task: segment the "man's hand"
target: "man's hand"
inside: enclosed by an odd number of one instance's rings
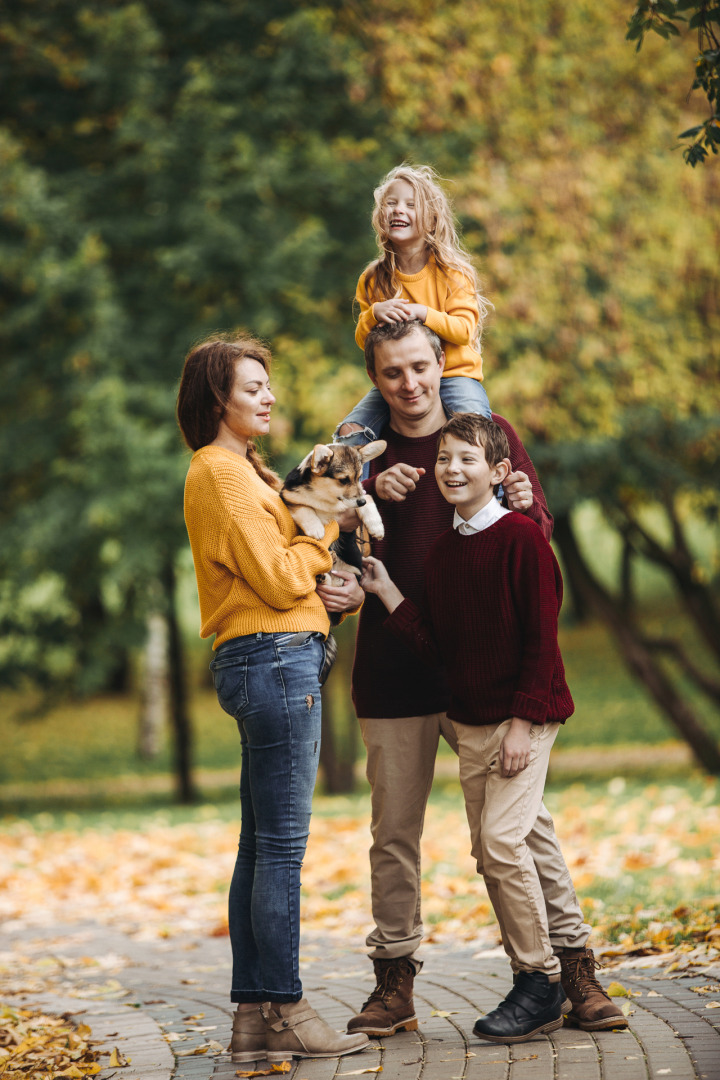
[[[508,501],[509,509],[525,513],[532,506],[534,499],[531,482],[525,472],[510,472],[503,483],[503,488]],[[504,459],[510,468],[510,459]]]
[[[513,777],[525,769],[529,763],[531,746],[530,733],[532,722],[513,716],[508,730],[501,744],[500,751],[501,775],[505,777]]]
[[[332,570],[333,576],[344,579],[342,585],[334,585],[322,583],[317,584],[317,594],[321,599],[327,611],[332,613],[354,611],[361,605],[364,599],[364,591],[359,585],[357,577],[350,572],[339,570]]]
[[[361,587],[367,592],[373,593],[379,597],[390,613],[403,602],[404,598],[395,584],[390,578],[386,568],[382,562],[374,557],[369,556],[363,558],[363,574],[360,580]]]
[[[404,501],[409,493],[415,490],[418,481],[425,473],[425,468],[416,468],[404,463],[399,463],[376,475],[375,482],[375,492],[378,498],[388,501]]]
[[[409,310],[411,306],[409,301],[402,298],[395,298],[385,301],[373,303],[373,315],[378,323],[388,323],[406,321],[411,317]]]

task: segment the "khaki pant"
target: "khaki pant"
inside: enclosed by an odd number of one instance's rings
[[[527,770],[512,779],[500,778],[498,768],[487,767],[505,732],[497,733],[503,725],[472,727],[451,722],[443,713],[424,716],[386,719],[359,719],[367,754],[367,775],[372,791],[372,845],[370,851],[372,906],[375,927],[366,940],[373,958],[411,957],[422,941],[420,843],[440,734],[461,757],[461,775],[471,829],[472,847],[480,872],[487,873],[487,857],[481,862],[480,829],[486,800],[498,806],[496,793],[512,796],[515,817],[520,808],[523,819],[510,826],[524,858],[513,873],[527,886],[532,884],[533,910],[546,910],[537,944],[527,953],[523,937],[518,941],[514,917],[500,910],[504,902],[494,884],[498,881],[497,845],[493,845],[488,888],[513,968],[556,972],[560,966],[552,957],[552,948],[584,946],[591,928],[584,924],[572,883],[554,832],[552,820],[541,801],[549,753],[557,728],[533,728],[533,760]],[[524,896],[523,922],[527,923],[530,912]],[[519,794],[525,786],[534,790],[532,796]],[[535,818],[528,822],[531,806],[535,808]]]

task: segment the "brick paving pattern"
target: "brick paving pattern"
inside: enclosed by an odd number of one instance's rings
[[[628,1031],[586,1033],[570,1027],[515,1046],[482,1043],[471,1034],[476,1016],[493,1008],[510,987],[509,966],[496,950],[486,952],[436,946],[425,951],[425,968],[415,983],[419,1030],[372,1042],[367,1051],[342,1058],[294,1061],[289,1080],[333,1080],[382,1066],[382,1080],[673,1080],[720,1080],[720,1008],[706,1008],[719,995],[696,994],[692,988],[709,982],[704,976],[668,980],[658,968],[617,969],[599,976],[605,984],[614,979],[635,992]],[[132,1063],[122,1068],[104,1068],[99,1080],[236,1080],[238,1072],[268,1068],[265,1063],[236,1065],[209,1043],[228,1045],[233,1007],[228,1001],[229,945],[226,939],[139,941],[90,922],[67,928],[67,945],[58,944],[59,928],[7,934],[5,946],[40,958],[51,949],[71,961],[73,957],[116,955],[123,965],[117,974],[122,998],[102,1000],[107,971],[84,972],[76,990],[64,975],[46,992],[14,993],[12,1001],[58,1014],[67,1012],[91,1026],[94,1038],[107,1053],[116,1047]],[[361,952],[339,949],[337,943],[307,934],[303,941],[303,977],[306,995],[325,1020],[341,1030],[372,988],[371,965]]]

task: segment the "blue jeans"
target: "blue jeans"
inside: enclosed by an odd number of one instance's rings
[[[318,677],[324,659],[325,641],[320,633],[297,634],[291,633],[257,633],[232,639],[219,646],[211,663],[219,704],[237,721],[242,747],[240,791],[242,819],[238,853],[229,894],[229,927],[233,959],[231,1002],[297,1002],[303,997],[299,969],[300,871],[306,847],[321,739],[321,701]]]
[[[389,422],[390,416],[389,409],[379,390],[375,386],[353,409],[340,423],[333,436],[333,440],[348,445],[364,445],[378,438]],[[488,398],[482,383],[478,380],[460,376],[452,377],[448,376],[440,379],[440,397],[446,413],[461,412],[478,413],[488,418],[492,417]],[[364,430],[354,432],[350,435],[338,436],[337,432],[344,423],[356,423],[362,425]]]

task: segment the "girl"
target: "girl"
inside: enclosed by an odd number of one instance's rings
[[[372,220],[378,243],[379,258],[370,263],[359,279],[355,299],[361,309],[354,338],[362,349],[370,329],[377,324],[420,319],[442,339],[446,362],[440,393],[446,412],[476,412],[490,418],[491,412],[487,396],[482,384],[481,327],[490,303],[479,295],[477,273],[459,241],[451,207],[431,166],[412,167],[404,164],[390,171],[374,192],[375,205]],[[358,445],[377,438],[389,419],[389,412],[378,390],[373,388],[340,424],[333,438]]]
[[[269,385],[270,353],[258,340],[240,336],[226,340],[215,338],[193,348],[186,359],[178,397],[178,419],[185,440],[193,452],[185,487],[185,517],[195,565],[202,623],[201,636],[215,635],[212,669],[220,706],[237,721],[242,747],[240,790],[242,819],[239,848],[229,896],[229,926],[233,958],[231,1001],[237,1003],[231,1043],[232,1061],[283,1060],[293,1056],[332,1057],[364,1048],[368,1037],[340,1035],[318,1017],[303,997],[298,958],[300,870],[306,846],[321,733],[320,677],[329,625],[327,611],[316,589],[316,576],[329,570],[333,561],[327,547],[337,535],[337,524],[329,524],[321,540],[300,535],[278,492],[280,480],[265,464],[252,440],[268,432],[274,398]],[[342,610],[357,609],[363,597],[355,578],[347,580]]]

